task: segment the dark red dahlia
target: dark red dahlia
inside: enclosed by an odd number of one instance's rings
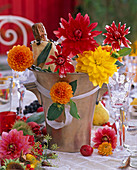
[[[46,63],[46,65],[53,64],[57,65],[56,66],[54,72],[57,72],[59,69],[59,75],[61,78],[66,76],[67,72],[72,73],[75,71],[74,67],[71,63],[71,58],[68,56],[62,51],[60,46],[58,44],[56,47],[58,51],[59,52],[55,52],[56,57],[51,55],[49,58],[53,59],[52,60],[51,62]]]
[[[28,122],[28,124],[31,128],[34,134],[35,133],[37,135],[41,135],[41,133],[40,126],[35,122]]]
[[[83,17],[79,12],[74,20],[70,13],[69,15],[69,19],[68,23],[65,19],[61,18],[61,28],[58,28],[58,31],[54,31],[55,34],[62,42],[63,49],[67,55],[72,54],[72,56],[74,56],[85,51],[92,50],[94,51],[96,47],[98,45],[96,42],[93,37],[94,37],[100,34],[103,31],[92,31],[97,25],[97,23],[94,23],[90,24],[90,20],[88,14],[87,14]]]
[[[116,26],[114,20],[113,23],[112,22],[111,26],[106,25],[106,28],[105,28],[107,31],[107,33],[102,34],[106,36],[106,38],[103,43],[106,44],[111,44],[111,45],[114,51],[114,49],[120,49],[120,45],[124,45],[125,47],[129,47],[129,45],[127,45],[132,43],[126,38],[125,39],[125,35],[129,34],[130,33],[129,31],[130,27],[128,27],[125,31],[126,25],[127,24],[121,25],[120,21],[118,27]]]

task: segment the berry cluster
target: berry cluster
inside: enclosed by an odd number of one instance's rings
[[[26,122],[27,118],[24,116],[21,118],[20,116],[16,116],[16,120],[21,120],[25,122]]]
[[[33,150],[32,148],[31,154],[37,158],[39,156],[43,155],[43,151],[42,146],[40,142],[35,142],[34,146],[33,144]]]
[[[38,100],[36,100],[31,103],[29,104],[31,105],[26,105],[24,110],[23,111],[24,116],[25,114],[32,113],[36,112],[38,108],[42,107],[43,106],[39,104]],[[17,107],[16,109],[17,111],[17,115],[19,112],[19,107]]]

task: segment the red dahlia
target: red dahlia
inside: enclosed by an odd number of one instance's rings
[[[53,64],[57,65],[56,66],[54,72],[57,72],[59,69],[59,75],[61,78],[66,76],[67,72],[72,73],[75,71],[74,67],[71,63],[71,58],[68,56],[63,52],[62,51],[60,46],[58,44],[56,47],[58,51],[57,53],[55,50],[55,53],[56,57],[51,55],[50,55],[49,59],[50,58],[53,60],[50,62],[46,63],[46,65]]]
[[[90,24],[90,20],[88,14],[87,14],[83,17],[79,12],[74,20],[70,13],[69,15],[69,19],[68,23],[65,19],[61,18],[61,28],[58,28],[58,31],[54,31],[55,35],[62,41],[63,49],[68,56],[70,53],[74,56],[77,54],[82,53],[85,51],[91,50],[95,51],[94,50],[98,44],[96,42],[93,37],[94,37],[100,34],[103,31],[92,31],[97,25],[97,23],[94,23]]]
[[[121,23],[120,21],[118,27],[116,26],[114,20],[112,24],[111,25],[111,26],[106,25],[106,28],[105,28],[107,31],[107,33],[102,34],[106,36],[106,38],[103,43],[106,44],[111,44],[111,45],[114,51],[114,49],[120,49],[120,45],[124,45],[125,47],[129,47],[129,45],[127,45],[132,43],[127,39],[126,40],[125,35],[129,34],[130,33],[129,31],[130,27],[128,27],[125,31],[126,25],[127,24],[121,25]]]
[[[115,149],[117,144],[117,139],[116,134],[114,129],[110,128],[107,126],[106,125],[103,129],[99,128],[95,134],[95,137],[91,140],[95,143],[94,147],[96,148],[100,147],[98,146],[100,145],[104,142],[112,143],[111,144],[113,149]]]

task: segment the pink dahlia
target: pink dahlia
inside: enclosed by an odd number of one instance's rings
[[[103,43],[106,44],[111,44],[114,51],[114,49],[120,49],[120,45],[124,45],[125,47],[129,47],[129,45],[127,45],[132,43],[127,39],[126,40],[125,35],[126,35],[130,33],[129,31],[130,27],[128,27],[125,31],[126,25],[127,24],[125,24],[121,26],[121,25],[120,21],[118,27],[116,26],[114,20],[113,23],[112,22],[111,26],[106,25],[106,28],[105,28],[107,31],[107,33],[102,34],[106,36],[106,38]]]
[[[2,139],[0,141],[0,159],[10,159],[19,158],[21,150],[22,152],[23,150],[23,154],[25,154],[29,152],[29,149],[31,149],[28,141],[29,140],[29,136],[23,136],[23,131],[17,131],[16,129],[12,129],[9,133],[5,132],[2,133]]]
[[[99,128],[95,134],[95,137],[91,140],[95,143],[94,147],[96,148],[100,147],[98,146],[104,142],[112,143],[111,144],[113,149],[115,149],[117,144],[117,139],[116,134],[114,129],[110,128],[107,126],[106,125],[103,129]]]
[[[71,63],[71,58],[68,56],[63,52],[62,51],[60,46],[58,44],[56,47],[58,51],[57,53],[55,50],[55,53],[56,57],[51,55],[50,55],[49,59],[50,58],[53,60],[50,62],[46,63],[46,65],[53,64],[57,65],[56,66],[54,72],[57,72],[59,69],[59,76],[61,77],[65,77],[67,73],[67,72],[72,73],[75,71],[74,67]]]
[[[61,18],[61,28],[58,28],[58,31],[54,31],[54,34],[61,40],[62,40],[63,49],[68,56],[70,53],[74,56],[77,54],[82,53],[85,51],[91,50],[95,51],[94,50],[98,44],[96,42],[93,37],[94,37],[100,34],[103,31],[92,31],[97,25],[97,23],[92,23],[90,26],[90,20],[88,14],[87,14],[83,17],[79,12],[74,20],[70,13],[69,15],[69,19],[68,23],[65,19]]]

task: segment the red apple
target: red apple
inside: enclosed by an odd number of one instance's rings
[[[84,156],[90,156],[93,152],[93,148],[89,145],[83,145],[80,149],[81,154]]]

